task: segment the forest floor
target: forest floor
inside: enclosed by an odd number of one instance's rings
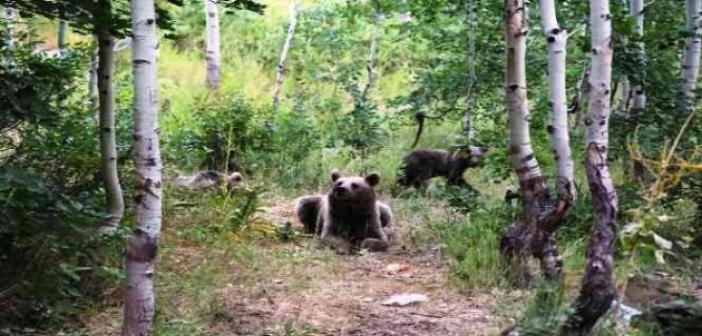
[[[183,213],[167,216],[157,282],[157,335],[304,335],[373,336],[491,335],[498,334],[516,314],[514,309],[525,295],[519,291],[505,291],[501,289],[486,289],[482,292],[461,290],[450,275],[450,261],[442,256],[438,246],[413,247],[405,242],[413,226],[422,224],[396,214],[396,243],[388,253],[366,253],[350,256],[337,255],[332,251],[318,248],[311,238],[301,237],[292,242],[264,239],[238,246],[207,247],[182,238],[182,226],[194,224],[194,220]],[[271,223],[292,222],[298,231],[302,226],[296,221],[290,200],[275,196],[267,200],[260,217]],[[121,319],[119,307],[91,318],[86,324],[101,327],[89,331],[89,335],[115,335]],[[402,306],[382,305],[391,295],[413,293],[426,295],[428,301]]]

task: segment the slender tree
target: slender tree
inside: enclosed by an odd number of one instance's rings
[[[14,22],[16,19],[15,11],[12,7],[6,6],[3,10],[3,14],[6,24],[5,35],[4,37],[5,43],[8,47],[12,47],[14,42],[14,36],[13,38],[14,30]]]
[[[643,0],[630,0],[629,5],[630,15],[635,19],[635,32],[638,37],[642,39],[644,32],[644,4]],[[646,101],[646,97],[643,86],[639,83],[634,83],[634,84],[629,95],[632,101],[632,112],[637,113],[642,113],[645,108]],[[637,52],[640,60],[645,57],[645,49],[643,42],[638,42],[636,45]]]
[[[377,3],[376,5],[376,10],[374,14],[374,19],[370,43],[370,49],[368,57],[366,62],[367,78],[367,82],[363,90],[362,95],[362,99],[366,101],[370,92],[374,85],[377,78],[377,74],[375,64],[377,57],[378,33],[380,22],[382,17],[380,13],[377,8]]]
[[[517,173],[522,196],[523,212],[516,222],[505,231],[501,237],[500,248],[504,256],[517,264],[527,285],[531,282],[531,276],[528,270],[527,258],[533,255],[540,257],[547,237],[537,226],[541,209],[550,203],[549,191],[543,174],[536,159],[532,149],[529,131],[529,111],[527,97],[526,66],[525,58],[526,52],[526,40],[528,32],[527,8],[524,0],[504,0],[506,55],[505,93],[506,104],[509,115],[509,152],[512,165]],[[546,274],[559,273],[553,271]]]
[[[556,165],[556,182],[555,187],[558,202],[539,223],[544,231],[550,236],[560,225],[575,199],[574,168],[569,140],[568,115],[568,109],[566,99],[566,61],[567,31],[559,26],[556,15],[556,8],[553,0],[540,0],[542,30],[545,32],[548,45],[548,59],[549,105],[551,106],[550,123],[547,129],[551,139],[551,145]],[[556,247],[552,241],[545,245],[541,256],[547,276],[552,279],[559,278],[562,266],[559,255],[551,250]],[[551,275],[547,272],[556,272]]]
[[[560,335],[584,335],[588,333],[600,317],[607,312],[617,295],[613,277],[614,268],[613,257],[616,234],[617,197],[607,163],[608,139],[608,129],[610,110],[612,60],[611,19],[608,0],[590,0],[590,15],[592,47],[592,65],[590,77],[590,96],[588,110],[589,127],[587,133],[587,146],[585,167],[593,202],[593,221],[587,254],[587,261],[579,295],[574,304],[574,311],[560,330]]]
[[[67,32],[68,22],[65,20],[59,20],[57,36],[57,49],[58,47],[60,53],[63,53],[63,51],[66,47],[66,42]]]
[[[206,29],[207,33],[206,54],[206,83],[207,87],[214,89],[218,88],[220,83],[220,38],[219,17],[217,0],[205,0]]]
[[[277,68],[277,72],[273,96],[273,108],[277,111],[279,106],[282,87],[286,70],[285,64],[289,50],[290,49],[297,22],[298,6],[297,0],[290,0],[289,11],[289,24],[287,34],[283,46],[279,62]]]
[[[101,227],[101,232],[111,232],[118,228],[124,213],[124,207],[123,194],[119,179],[117,165],[116,135],[114,111],[115,103],[115,96],[112,79],[114,71],[114,45],[115,39],[110,30],[110,22],[112,8],[109,0],[100,0],[102,13],[100,22],[105,22],[96,26],[98,49],[98,57],[97,81],[99,104],[99,119],[101,162],[101,169],[106,196],[108,215]]]
[[[151,335],[155,305],[154,290],[155,263],[161,227],[162,205],[162,168],[159,141],[159,135],[157,93],[157,76],[156,59],[158,44],[156,32],[156,16],[154,8],[154,0],[131,0],[133,44],[134,108],[134,148],[133,152],[136,169],[136,203],[134,208],[135,228],[127,243],[126,258],[126,282],[123,336]]]
[[[702,0],[686,0],[686,29],[688,36],[685,40],[685,45],[683,53],[682,78],[681,92],[683,97],[679,104],[680,110],[686,113],[690,113],[693,108],[694,91],[696,87],[699,71],[702,42],[702,22],[701,18],[702,4]]]
[[[98,97],[96,96],[97,88],[97,77],[99,62],[99,50],[95,50],[93,54],[90,59],[89,73],[88,84],[88,96],[91,108],[98,108]],[[96,46],[98,45],[98,39],[95,35],[93,39]]]
[[[472,140],[474,136],[473,121],[473,109],[475,104],[474,93],[477,84],[476,67],[476,45],[475,41],[476,37],[476,28],[477,22],[475,6],[475,0],[465,0],[465,4],[468,11],[467,21],[468,29],[468,55],[467,59],[468,67],[468,87],[466,101],[466,109],[464,110],[463,125],[462,133],[467,140]]]

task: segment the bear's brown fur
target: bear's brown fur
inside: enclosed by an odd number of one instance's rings
[[[421,149],[415,150],[405,157],[398,178],[398,183],[403,186],[408,187],[415,187],[419,189],[424,189],[432,178],[442,176],[447,179],[447,184],[457,186],[468,186],[467,182],[463,178],[463,173],[470,167],[477,166],[481,159],[488,150],[482,147],[469,146],[450,153],[444,150],[432,149]]]
[[[384,228],[390,226],[392,222],[392,214],[389,206],[382,202],[377,200],[373,187],[379,183],[380,177],[376,172],[364,177],[342,177],[338,171],[333,171],[332,176],[333,186],[326,195],[313,195],[300,197],[295,202],[297,216],[303,224],[307,233],[313,233],[320,238],[322,242],[335,248],[337,252],[345,254],[359,248],[364,248],[374,251],[386,251],[389,245],[388,236]]]

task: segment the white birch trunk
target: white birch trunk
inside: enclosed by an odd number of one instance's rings
[[[286,67],[285,66],[287,57],[293,38],[297,21],[298,5],[296,0],[291,0],[289,7],[289,25],[286,37],[283,46],[279,62],[277,68],[277,72],[273,96],[273,106],[275,111],[277,111],[280,103],[280,96],[286,71]]]
[[[65,53],[64,51],[66,47],[66,43],[67,31],[68,22],[65,20],[60,20],[59,23],[58,27],[57,40],[57,47],[61,56]]]
[[[136,168],[136,201],[134,207],[135,229],[127,242],[126,257],[126,282],[123,336],[139,336],[151,334],[155,307],[154,288],[155,264],[161,227],[162,205],[162,167],[159,143],[158,108],[157,99],[157,57],[158,39],[156,33],[156,19],[153,0],[131,0],[133,43],[134,109],[134,160]]]
[[[205,0],[206,28],[207,33],[206,52],[206,83],[207,87],[214,89],[218,88],[220,83],[220,33],[217,0]]]
[[[99,62],[99,42],[96,34],[94,38],[95,45],[97,46],[97,50],[91,58],[90,63],[88,83],[88,95],[91,107],[95,109],[98,105],[98,97],[96,96],[97,88],[97,77]]]
[[[561,29],[557,21],[555,4],[553,0],[540,0],[541,16],[541,24],[548,43],[548,63],[549,97],[551,109],[550,124],[548,129],[551,139],[551,143],[556,163],[556,191],[559,200],[572,204],[575,197],[574,176],[574,166],[571,155],[571,150],[569,142],[568,117],[568,109],[566,99],[566,49],[568,36],[566,29]]]
[[[362,93],[362,99],[365,101],[367,98],[370,91],[374,85],[377,77],[375,66],[377,55],[377,48],[378,32],[381,19],[381,14],[376,12],[373,27],[370,44],[370,50],[366,64],[367,72],[367,82]]]
[[[631,16],[635,19],[636,25],[635,31],[638,36],[643,38],[644,30],[644,4],[643,0],[630,0],[629,7]],[[645,108],[646,100],[646,96],[642,85],[636,83],[631,89],[630,94],[632,102],[632,110],[636,113],[641,113]],[[640,58],[643,59],[645,55],[645,47],[642,41],[636,44]]]
[[[473,115],[473,109],[475,104],[474,93],[476,86],[477,79],[476,72],[476,50],[475,45],[477,20],[475,10],[475,0],[467,0],[465,1],[468,12],[468,55],[467,60],[469,72],[467,96],[466,101],[467,106],[464,112],[463,123],[463,128],[462,132],[465,138],[470,141],[474,138]]]
[[[99,96],[99,126],[101,161],[101,170],[106,194],[107,210],[108,215],[101,227],[101,232],[112,232],[118,228],[124,213],[124,205],[122,189],[119,180],[117,166],[116,136],[114,112],[115,98],[112,77],[114,70],[114,38],[107,30],[99,33],[98,42],[99,63],[97,81]]]
[[[686,29],[691,36],[685,39],[685,46],[683,54],[682,75],[682,82],[681,89],[683,97],[683,101],[680,105],[680,109],[687,113],[691,112],[693,108],[694,91],[696,87],[699,72],[701,44],[702,44],[701,35],[702,33],[700,16],[702,9],[702,0],[686,0]]]
[[[612,61],[612,23],[608,0],[590,0],[590,18],[592,33],[592,65],[590,79],[591,89],[588,110],[589,125],[587,135],[586,171],[592,197],[593,209],[593,221],[587,254],[587,262],[582,281],[580,294],[576,300],[573,313],[559,331],[561,335],[585,335],[590,331],[600,317],[606,313],[617,295],[613,275],[614,269],[613,256],[616,230],[617,197],[607,163],[608,139],[608,128],[610,112]]]
[[[14,25],[16,18],[15,10],[10,7],[5,7],[3,15],[6,22],[6,29],[4,38],[5,40],[5,45],[11,48],[14,44]]]

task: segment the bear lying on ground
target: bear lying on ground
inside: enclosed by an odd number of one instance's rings
[[[203,189],[213,187],[219,187],[225,185],[230,193],[236,188],[242,185],[244,181],[243,177],[239,172],[234,172],[229,175],[211,170],[204,170],[189,176],[180,176],[176,178],[176,185],[190,189]]]
[[[414,187],[422,190],[426,188],[430,179],[440,176],[446,177],[448,185],[464,187],[469,185],[463,178],[463,174],[468,168],[477,166],[481,159],[486,153],[488,149],[481,147],[470,146],[466,148],[460,148],[453,153],[450,153],[444,150],[432,149],[418,149],[413,151],[403,159],[403,164],[398,175],[398,183],[405,187]]]
[[[333,185],[326,195],[315,195],[303,196],[295,200],[295,210],[307,233],[314,233],[323,243],[332,247],[340,254],[347,254],[360,248],[372,251],[386,251],[389,246],[388,235],[384,229],[390,227],[393,219],[390,207],[377,199],[373,188],[380,182],[380,176],[375,172],[364,177],[342,177],[338,170],[331,173]]]

